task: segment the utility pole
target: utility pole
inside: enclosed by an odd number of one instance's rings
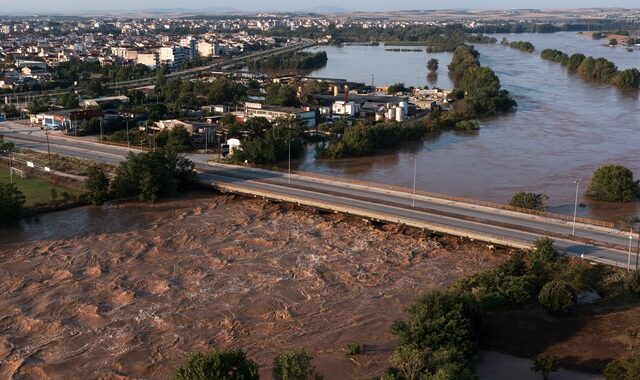
[[[574,208],[574,213],[572,231],[572,236],[575,236],[575,232],[577,215],[578,198],[579,188],[579,184],[581,180],[582,179],[580,179],[573,181],[576,186],[576,190]]]
[[[12,161],[11,150],[9,150],[9,154],[10,168],[10,183],[13,184],[13,172]]]
[[[289,130],[288,143],[288,183],[290,186],[291,182],[291,135]]]
[[[126,127],[127,143],[128,148],[130,151],[130,147],[129,130],[129,122],[127,119],[126,123]]]
[[[639,261],[640,255],[640,229],[639,227],[638,232],[637,247],[636,254],[636,258],[635,269],[638,270]]]
[[[103,143],[103,127],[102,118],[98,121],[100,121],[100,143]]]
[[[629,246],[628,257],[627,270],[630,271],[631,255],[631,251],[633,235],[633,230],[631,229],[629,237]]]

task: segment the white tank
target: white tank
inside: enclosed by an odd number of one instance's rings
[[[404,115],[408,115],[408,102],[404,101],[403,101],[399,103],[399,107],[402,108]]]
[[[386,115],[388,120],[393,120],[395,116],[395,112],[394,108],[389,108]]]
[[[337,97],[339,94],[339,88],[337,85],[333,87],[333,95]]]
[[[395,120],[398,122],[403,122],[405,118],[405,116],[404,111],[402,107],[398,107],[396,108],[395,109]]]

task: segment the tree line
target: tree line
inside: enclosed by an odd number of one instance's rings
[[[299,52],[291,52],[270,56],[266,58],[252,61],[248,65],[249,69],[254,70],[262,70],[267,69],[284,70],[313,69],[320,68],[326,65],[328,60],[327,54],[325,51],[315,52],[317,53],[297,51]]]
[[[510,42],[505,38],[504,37],[500,44],[516,49],[526,52],[533,53],[535,50],[535,46],[531,43],[527,41],[514,41]]]
[[[577,53],[570,56],[562,51],[555,49],[546,49],[541,52],[541,58],[562,64],[569,71],[577,74],[584,79],[607,83],[611,84],[621,89],[638,89],[640,86],[640,70],[633,68],[620,71],[614,63],[602,57],[596,58]]]

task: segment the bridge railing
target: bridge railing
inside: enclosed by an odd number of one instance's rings
[[[550,218],[566,222],[573,222],[573,216],[543,211],[539,211],[515,207],[505,204],[462,197],[448,195],[439,193],[416,190],[417,195],[443,200],[503,210]],[[340,177],[329,176],[310,172],[292,170],[291,173],[307,177],[368,187],[411,194],[413,193],[413,189],[404,187],[364,181]],[[614,223],[583,217],[576,217],[576,223],[591,225],[606,228],[615,229],[616,225]],[[283,173],[287,173],[287,170],[280,168],[269,168],[272,170]]]

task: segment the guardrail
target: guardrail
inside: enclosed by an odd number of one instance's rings
[[[521,249],[528,249],[532,247],[532,242],[515,239],[505,235],[482,233],[475,231],[433,222],[428,222],[406,217],[402,217],[351,206],[346,206],[329,202],[312,200],[305,198],[275,193],[264,190],[248,189],[240,186],[236,186],[220,181],[211,181],[211,185],[222,191],[226,191],[254,196],[263,197],[269,199],[305,205],[334,212],[339,212],[369,219],[401,224],[418,228],[427,229],[436,232],[448,234],[460,237],[478,240]]]
[[[457,202],[521,213],[549,218],[567,222],[573,222],[573,216],[520,208],[498,203],[448,195],[439,193],[416,190],[416,195],[424,196],[442,200]],[[338,177],[329,176],[316,173],[293,170],[290,173],[302,176],[343,183],[375,188],[379,189],[413,194],[413,189],[397,186]],[[613,229],[616,227],[614,223],[581,217],[576,217],[576,223],[578,223]],[[286,173],[289,171],[281,168],[269,168],[265,170],[275,171],[281,173]],[[256,165],[248,165],[246,166],[264,169]]]

